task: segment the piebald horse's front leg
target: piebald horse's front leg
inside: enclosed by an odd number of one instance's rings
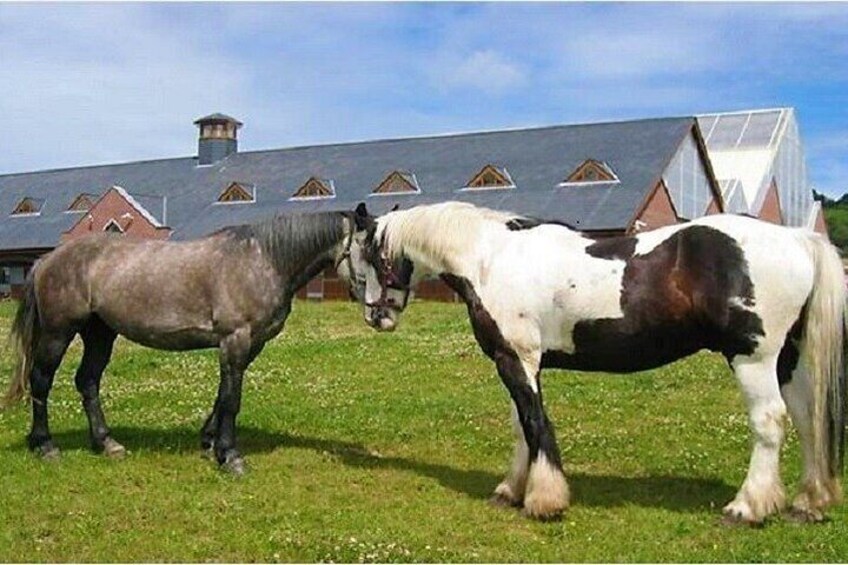
[[[495,505],[521,507],[523,503],[529,467],[529,451],[516,405],[513,401],[511,407],[513,435],[515,439],[515,445],[512,464],[509,472],[505,479],[499,484],[490,500]]]
[[[512,398],[518,426],[524,436],[517,441],[515,454],[510,474],[497,488],[494,496],[495,500],[522,507],[528,516],[542,520],[558,518],[569,505],[570,492],[562,468],[561,460],[552,425],[544,412],[539,379],[539,364],[538,355],[534,361],[521,360],[515,352],[510,350],[500,350],[494,355],[498,373]]]

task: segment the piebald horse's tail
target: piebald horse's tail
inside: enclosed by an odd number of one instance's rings
[[[33,360],[40,329],[39,315],[34,280],[34,268],[26,279],[23,299],[20,303],[11,329],[10,340],[17,358],[12,378],[2,406],[7,407],[21,400],[27,396],[29,387],[29,378],[33,365]]]
[[[808,234],[807,241],[815,266],[815,278],[812,292],[808,300],[800,352],[811,377],[813,391],[812,416],[815,462],[821,477],[831,477],[830,494],[837,500],[842,497],[838,479],[843,470],[846,417],[846,375],[844,355],[846,340],[846,282],[841,259],[832,245],[823,237],[817,234]]]

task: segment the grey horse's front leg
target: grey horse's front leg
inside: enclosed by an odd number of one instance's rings
[[[244,460],[236,448],[236,418],[240,410],[243,374],[249,364],[255,356],[249,327],[242,327],[225,337],[219,344],[220,380],[216,408],[210,417],[216,425],[213,447],[216,459],[222,469],[237,475],[243,474],[245,470]],[[217,413],[217,418],[212,417]]]

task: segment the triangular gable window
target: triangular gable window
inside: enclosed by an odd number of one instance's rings
[[[330,179],[321,179],[316,177],[312,177],[292,195],[291,199],[304,199],[331,198],[335,196],[334,184]]]
[[[28,197],[26,197],[21,200],[13,211],[11,215],[39,215],[43,201],[38,200]]]
[[[415,175],[404,171],[393,171],[379,184],[372,194],[387,194],[410,193],[420,193],[420,189],[417,182]]]
[[[122,234],[125,232],[118,223],[114,219],[110,219],[104,227],[103,230],[105,232]]]
[[[506,168],[501,167],[497,167],[489,163],[475,175],[466,185],[465,189],[483,189],[512,188],[515,186]]]
[[[253,187],[237,182],[233,182],[221,193],[218,199],[218,203],[228,203],[251,202],[255,201]]]
[[[584,183],[607,182],[613,182],[618,180],[615,175],[606,163],[591,159],[587,159],[569,175],[563,184],[570,183]]]
[[[76,197],[76,198],[67,209],[68,212],[81,212],[88,211],[92,207],[94,203],[94,199],[93,195],[82,193]]]

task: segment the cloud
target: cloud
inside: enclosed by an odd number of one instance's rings
[[[64,6],[50,5],[0,9],[0,53],[4,62],[0,69],[0,108],[7,130],[13,132],[15,141],[4,153],[0,169],[41,168],[190,154],[194,151],[191,121],[201,113],[218,109],[236,111],[245,105],[239,89],[244,82],[242,69],[226,56],[204,48],[203,42],[188,34],[174,35],[156,16],[138,6]]]
[[[206,3],[192,4],[5,4],[0,9],[0,113],[4,120],[4,147],[0,154],[0,172],[191,154],[195,151],[194,117],[219,110],[246,122],[239,139],[243,149],[483,129],[701,113],[755,107],[796,106],[808,147],[812,178],[820,185],[817,168],[840,162],[839,146],[813,143],[848,127],[848,11],[842,6],[779,4],[482,3],[478,4],[359,3],[347,4]]]
[[[509,61],[501,54],[493,50],[483,50],[474,52],[462,59],[456,60],[449,59],[438,62],[432,70],[432,79],[437,89],[444,91],[455,89],[470,89],[490,95],[495,95],[522,87],[526,82],[525,72],[518,64]]]

